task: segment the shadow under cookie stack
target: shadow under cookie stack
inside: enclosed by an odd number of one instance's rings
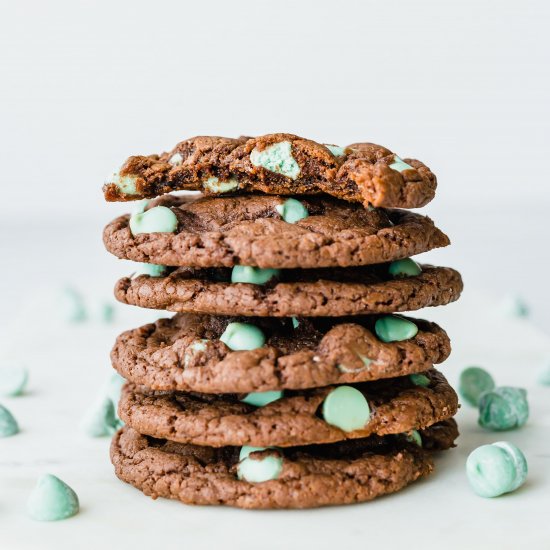
[[[324,145],[289,134],[272,134],[256,138],[197,137],[181,142],[168,154],[130,157],[103,187],[107,201],[139,200],[132,214],[117,218],[104,229],[105,248],[118,257],[141,263],[136,273],[117,282],[115,293],[119,302],[172,312],[176,315],[120,334],[112,351],[112,365],[126,380],[118,410],[125,425],[113,438],[111,456],[117,476],[152,497],[165,497],[191,504],[219,504],[250,508],[302,508],[361,502],[398,490],[433,471],[433,453],[453,447],[458,433],[453,417],[458,406],[456,393],[433,365],[443,362],[450,353],[450,340],[442,328],[428,321],[403,317],[400,313],[456,301],[463,287],[459,273],[449,268],[420,265],[409,257],[450,243],[429,218],[403,209],[423,207],[435,194],[436,178],[421,161],[400,158],[381,146],[361,142],[347,147]],[[180,195],[168,193],[184,190],[204,193]]]

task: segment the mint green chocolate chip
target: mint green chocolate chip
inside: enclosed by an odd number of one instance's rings
[[[162,206],[157,206],[143,212],[132,214],[129,224],[132,235],[147,233],[169,233],[177,231],[178,221],[176,216],[170,208]]]
[[[390,275],[397,278],[402,277],[418,276],[423,272],[419,264],[413,260],[409,258],[404,259],[398,260],[390,263],[388,270]]]
[[[344,155],[345,153],[345,148],[339,146],[327,144],[325,144],[325,145],[330,151],[334,156],[339,157]]]
[[[250,457],[250,454],[267,450],[276,450],[272,448],[243,446],[239,455],[239,463],[237,469],[238,478],[253,483],[257,483],[277,479],[282,471],[283,465],[283,461],[282,457],[271,454],[270,455],[258,458]]]
[[[409,378],[414,385],[422,387],[428,387],[430,384],[430,380],[426,375],[418,373],[416,373],[409,375]]]
[[[470,484],[476,494],[486,498],[496,497],[515,490],[525,482],[528,472],[528,466],[525,457],[519,448],[508,442],[497,442],[492,444],[480,446],[469,455],[466,464],[466,472]]]
[[[371,366],[370,365],[375,361],[360,353],[357,353],[358,356],[361,360],[362,361],[365,368],[369,368]]]
[[[406,434],[406,440],[410,442],[415,444],[421,447],[423,446],[422,439],[420,433],[416,430],[412,430],[412,431]]]
[[[550,386],[550,364],[548,364],[543,368],[542,368],[538,375],[537,380],[540,385],[546,386]]]
[[[113,372],[106,382],[103,391],[106,396],[111,400],[113,404],[115,417],[118,421],[117,429],[123,425],[123,424],[118,415],[118,404],[120,399],[121,391],[123,386],[126,382],[126,380],[116,372]]]
[[[350,386],[339,386],[330,392],[323,402],[322,409],[322,416],[327,423],[348,432],[364,428],[368,422],[370,417],[370,408],[367,400],[361,392],[355,388]]]
[[[253,350],[262,347],[265,342],[265,335],[261,329],[251,324],[245,323],[236,322],[232,323],[229,323],[223,334],[220,336],[220,340],[228,347],[232,350],[236,351],[245,350]]]
[[[115,172],[107,179],[106,183],[111,183],[115,185],[119,191],[127,195],[133,195],[138,194],[136,187],[137,181],[137,177],[131,175],[127,175],[121,176],[119,172]]]
[[[460,375],[458,390],[460,395],[465,402],[473,406],[477,406],[481,394],[487,391],[494,389],[496,385],[491,375],[485,370],[479,367],[470,367],[463,370]]]
[[[0,438],[9,437],[18,433],[19,429],[18,424],[14,417],[9,410],[4,407],[0,404]]]
[[[50,474],[47,474],[40,477],[27,502],[27,509],[31,518],[38,521],[55,521],[68,518],[78,513],[79,509],[79,501],[77,495],[68,485],[58,478]]]
[[[105,323],[110,323],[114,321],[115,315],[115,308],[113,304],[109,302],[105,302],[101,304],[99,312],[100,320]]]
[[[264,284],[268,282],[279,275],[280,271],[279,269],[265,269],[247,266],[236,266],[232,268],[231,279],[231,283],[247,283],[259,285]]]
[[[90,437],[102,437],[111,435],[124,425],[118,416],[117,409],[122,387],[126,381],[118,373],[113,372],[105,382],[99,395],[85,414],[80,424],[81,430]]]
[[[518,489],[526,480],[528,473],[528,465],[524,454],[517,446],[509,442],[500,441],[492,444],[504,450],[512,461],[514,465],[516,473],[513,481],[510,486],[509,492]]]
[[[183,156],[179,153],[175,153],[170,157],[168,162],[174,166],[180,166],[183,162]]]
[[[119,420],[115,411],[115,403],[107,396],[101,396],[90,408],[85,415],[81,423],[81,428],[84,433],[90,437],[99,437],[110,436],[116,432],[122,426],[122,422]]]
[[[68,323],[79,323],[84,321],[88,318],[84,299],[80,292],[72,287],[65,287],[59,292],[57,303],[59,316],[60,316],[62,320]]]
[[[245,398],[241,399],[242,402],[258,407],[262,407],[283,397],[283,391],[268,391],[264,392],[255,392],[247,394]]]
[[[233,177],[227,180],[221,180],[217,177],[209,177],[203,184],[205,188],[215,193],[222,193],[231,191],[236,189],[239,187],[239,183],[237,179]]]
[[[357,352],[357,355],[361,360],[363,364],[360,368],[352,368],[342,364],[338,364],[337,367],[340,372],[348,374],[349,373],[357,373],[365,371],[369,369],[371,365],[374,361],[367,357]]]
[[[285,222],[293,224],[302,219],[309,217],[309,214],[306,207],[299,201],[293,198],[289,198],[283,203],[279,205],[275,206],[275,210],[279,213]]]
[[[394,162],[390,164],[389,165],[390,168],[397,171],[402,172],[406,170],[413,169],[413,167],[402,160],[399,156],[395,155],[394,156]]]
[[[142,275],[146,275],[152,277],[159,277],[163,276],[166,271],[166,266],[154,264],[141,263],[134,273],[132,277],[137,277]]]
[[[200,339],[196,340],[189,345],[184,354],[184,367],[188,367],[195,358],[196,355],[205,351],[207,343],[208,343],[208,339]]]
[[[300,167],[292,155],[292,147],[290,141],[283,141],[267,147],[264,150],[260,151],[255,148],[250,155],[250,160],[253,165],[257,167],[262,167],[270,171],[283,175],[292,179],[296,179],[300,173]]]
[[[15,365],[0,366],[0,395],[5,396],[20,396],[24,391],[28,381],[28,370],[22,366],[13,364]]]
[[[527,421],[529,414],[529,408],[527,400],[527,391],[521,388],[509,387],[498,387],[492,390],[487,391],[480,396],[478,404],[479,412],[479,417],[478,421],[481,426],[488,429],[497,431],[517,428],[523,426]]]
[[[299,327],[300,323],[298,319],[299,318],[293,317],[292,316],[291,320],[293,328],[296,329]]]
[[[403,341],[413,338],[418,332],[418,327],[412,322],[406,319],[396,316],[391,316],[387,315],[378,319],[375,324],[375,330],[376,334],[381,341],[388,343],[388,342]]]
[[[510,294],[504,298],[501,304],[501,311],[506,315],[512,317],[524,318],[529,317],[530,311],[528,306],[521,296],[514,294]]]
[[[144,199],[135,201],[131,212],[133,214],[131,215],[143,213],[150,202],[150,200],[148,199]]]
[[[116,372],[113,372],[109,377],[104,386],[104,394],[112,401],[114,405],[116,410],[120,397],[122,388],[126,381],[125,379]]]

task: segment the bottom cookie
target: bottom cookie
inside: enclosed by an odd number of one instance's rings
[[[175,443],[144,436],[127,426],[116,434],[111,445],[111,457],[117,476],[153,498],[162,497],[178,500],[187,504],[216,505],[227,505],[250,509],[307,508],[368,501],[380,496],[398,491],[417,479],[430,473],[434,469],[430,450],[442,450],[453,446],[458,433],[456,423],[451,418],[415,434],[417,443],[412,437],[398,436],[373,437],[331,444],[268,450],[253,453],[247,460],[250,467],[245,473],[238,456],[246,448],[232,447],[214,448]],[[268,481],[251,482],[244,480],[265,476],[266,470],[261,471],[256,466],[267,458],[269,463]]]

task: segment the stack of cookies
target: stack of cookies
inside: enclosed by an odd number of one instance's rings
[[[417,264],[410,256],[450,244],[448,238],[427,217],[404,210],[424,206],[435,195],[436,177],[421,161],[400,158],[382,146],[361,142],[345,147],[324,145],[289,134],[271,134],[256,138],[197,137],[181,142],[168,154],[130,157],[103,187],[107,201],[140,200],[131,215],[120,216],[104,229],[105,248],[118,257],[141,263],[134,274],[116,283],[115,296],[123,303],[175,312],[174,316],[120,334],[112,352],[112,365],[126,380],[118,410],[125,425],[114,437],[110,454],[118,477],[155,498],[161,496],[192,504],[223,504],[247,508],[301,508],[366,501],[399,490],[433,470],[433,452],[451,448],[458,433],[453,417],[458,407],[456,394],[434,365],[443,362],[451,352],[449,338],[441,327],[428,321],[395,314],[456,301],[463,287],[459,273],[449,268]],[[202,193],[173,194],[182,190]]]

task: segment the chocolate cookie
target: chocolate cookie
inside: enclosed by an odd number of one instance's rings
[[[284,199],[277,196],[206,197],[201,198],[175,197],[169,195],[151,202],[145,215],[159,205],[165,207],[153,213],[172,217],[162,230],[150,228],[155,224],[147,224],[149,232],[132,234],[129,215],[118,217],[105,228],[103,238],[106,249],[117,257],[135,261],[172,266],[207,267],[257,266],[263,268],[311,268],[362,265],[386,262],[410,256],[450,244],[447,236],[434,226],[429,218],[401,210],[365,209],[361,206],[323,197],[307,197],[291,203],[301,212],[291,218],[286,212]]]
[[[424,449],[408,442],[403,436],[374,437],[332,444],[254,453],[247,460],[262,459],[266,453],[273,464],[271,479],[259,482],[248,482],[239,475],[239,459],[240,449],[229,447],[218,449],[176,443],[144,436],[127,427],[121,430],[114,438],[111,447],[111,457],[117,477],[131,484],[153,498],[163,497],[178,500],[187,504],[216,505],[222,504],[244,508],[305,508],[362,502],[400,490],[415,479],[428,474],[433,470],[432,458],[426,448],[444,445],[451,446],[458,433],[453,420],[437,427],[438,438],[432,441],[430,429],[420,433]]]
[[[457,300],[463,288],[460,274],[453,269],[442,267],[422,266],[422,272],[415,276],[394,278],[388,272],[388,265],[370,266],[341,269],[281,270],[265,284],[231,283],[231,270],[227,268],[207,269],[179,268],[160,277],[141,275],[135,278],[126,277],[118,281],[115,288],[115,297],[121,302],[142,307],[172,311],[232,315],[281,317],[298,316],[336,316],[413,311],[424,307],[442,305]]]
[[[375,317],[290,319],[246,318],[246,322],[260,328],[265,335],[265,344],[257,349],[233,351],[219,340],[229,324],[240,319],[205,315],[179,314],[170,319],[163,319],[123,333],[117,338],[111,357],[114,368],[125,378],[135,383],[156,390],[194,391],[208,393],[244,393],[288,389],[301,389],[334,384],[345,384],[394,377],[428,370],[433,364],[443,362],[450,354],[450,344],[447,334],[438,325],[414,318],[419,331],[412,339],[387,343],[381,341],[374,333]]]
[[[199,190],[209,193],[261,192],[271,194],[288,195],[326,193],[335,197],[367,205],[404,208],[424,207],[434,196],[437,184],[435,175],[422,162],[412,159],[403,160],[386,148],[370,143],[356,143],[347,147],[327,146],[289,134],[269,134],[256,138],[243,137],[236,139],[207,136],[195,137],[179,143],[172,151],[158,155],[130,157],[118,171],[109,178],[103,189],[107,200],[112,201],[154,197],[177,190]]]
[[[432,369],[424,374],[429,385],[417,386],[408,376],[347,386],[331,386],[306,390],[288,390],[280,397],[261,406],[250,404],[261,396],[250,394],[210,394],[153,392],[131,385],[124,386],[119,404],[119,416],[128,425],[140,433],[177,442],[218,447],[230,445],[271,446],[290,446],[328,443],[377,435],[396,434],[424,428],[454,415],[458,407],[457,396],[442,374]]]

